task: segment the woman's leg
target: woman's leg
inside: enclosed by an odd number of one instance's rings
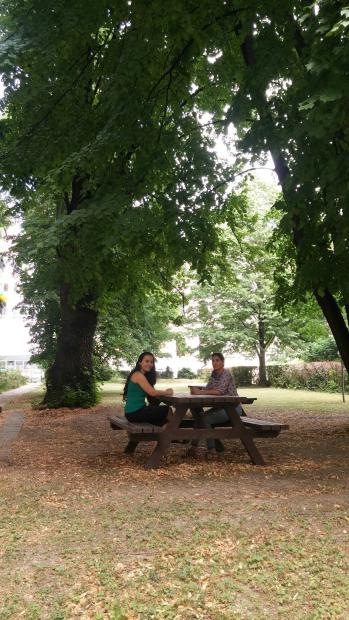
[[[223,409],[212,408],[203,414],[203,428],[212,428],[216,424],[228,422],[229,418],[225,410]],[[207,441],[207,446],[209,450],[216,448],[220,452],[224,450],[224,446],[220,440],[216,440],[210,437]]]
[[[169,410],[170,409],[168,405],[149,405],[142,408],[134,412],[124,414],[128,421],[135,423],[148,423],[153,424],[158,426],[162,426],[166,423],[168,418]]]

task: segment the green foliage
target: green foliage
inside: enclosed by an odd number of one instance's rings
[[[316,361],[331,361],[339,359],[339,355],[337,347],[335,341],[331,338],[329,338],[320,340],[309,345],[303,356],[305,360],[309,362]]]
[[[197,377],[197,375],[191,369],[184,367],[178,371],[178,378],[181,379],[193,379]]]
[[[13,0],[1,18],[4,35],[0,51],[0,62],[5,88],[1,126],[1,180],[16,200],[16,209],[26,216],[33,210],[48,212],[34,240],[24,232],[27,263],[22,262],[23,286],[32,286],[25,305],[29,315],[38,324],[33,333],[39,358],[51,360],[56,356],[57,336],[64,328],[59,304],[61,286],[67,287],[71,307],[85,299],[102,315],[106,300],[121,292],[122,300],[162,287],[168,289],[172,276],[186,260],[204,282],[213,276],[213,260],[222,266],[228,258],[232,263],[241,239],[236,230],[236,245],[230,255],[225,248],[223,222],[236,229],[244,213],[243,202],[235,197],[225,201],[224,188],[247,164],[263,161],[267,150],[271,152],[283,191],[283,200],[278,201],[276,256],[260,259],[260,251],[254,251],[252,233],[243,271],[237,263],[236,286],[245,297],[243,312],[233,295],[218,300],[226,316],[217,317],[214,337],[202,339],[202,355],[225,345],[229,329],[230,346],[256,350],[262,361],[269,346],[294,339],[290,322],[273,308],[276,291],[269,275],[276,277],[280,304],[304,298],[309,290],[322,298],[327,290],[349,311],[349,291],[347,268],[349,255],[348,116],[347,110],[349,46],[347,8],[328,0],[315,4],[294,0],[257,2],[229,7],[224,0],[195,2],[178,0],[165,6],[158,0],[133,2],[56,2],[53,8],[41,1],[34,4]],[[233,122],[236,128],[238,156],[233,166],[218,166],[212,151],[214,128],[224,131]],[[200,122],[201,110],[211,112],[205,133]],[[202,306],[202,314],[212,328],[213,314]],[[123,354],[134,348],[123,342]],[[233,312],[235,325],[227,325]],[[244,326],[254,325],[253,335]],[[42,329],[47,315],[49,327]],[[247,219],[252,231],[255,221]],[[42,294],[47,287],[49,298]]]
[[[341,366],[338,362],[319,362],[315,363],[281,364],[267,365],[267,369],[268,384],[272,387],[288,389],[302,389],[315,391],[332,392],[341,392],[342,375]],[[254,366],[238,366],[231,369],[234,375],[237,387],[242,387],[254,385],[258,384],[258,368]],[[349,384],[348,375],[345,371],[345,385],[347,391]]]
[[[8,211],[6,202],[4,199],[0,199],[0,237],[1,235],[1,230],[7,227],[10,221],[9,212],[10,211]]]
[[[314,391],[337,392],[341,391],[341,367],[339,363],[333,362],[320,362],[315,363],[279,366],[268,366],[268,375],[270,383],[273,387],[277,387],[291,389],[306,389]],[[348,376],[345,372],[345,379],[346,387],[348,387]]]
[[[153,309],[161,288],[168,293],[173,275],[186,260],[204,277],[208,269],[212,249],[222,246],[220,225],[226,218],[222,189],[218,188],[218,173],[222,172],[215,160],[210,136],[202,134],[190,74],[185,67],[192,64],[194,57],[187,47],[200,52],[205,46],[193,32],[194,23],[204,29],[210,16],[210,2],[194,21],[184,1],[164,11],[160,2],[153,3],[151,12],[147,3],[112,2],[108,6],[91,2],[69,4],[58,1],[52,10],[41,3],[29,12],[20,0],[14,0],[3,19],[4,39],[0,54],[5,90],[0,172],[3,183],[16,201],[16,208],[25,219],[23,234],[14,249],[25,297],[24,309],[31,322],[35,358],[49,367],[63,353],[56,348],[64,342],[65,310],[62,305],[62,289],[70,310],[85,304],[100,314],[97,339],[97,354],[129,359],[146,346],[156,349],[165,333],[163,320],[149,320],[146,310],[157,316],[161,308]],[[142,319],[141,312],[144,296],[149,302]],[[113,304],[116,308],[112,318],[110,311]],[[153,295],[153,307],[148,306]]]
[[[230,370],[234,376],[235,382],[237,387],[250,386],[255,383],[255,376],[257,372],[257,368],[248,366],[236,366]]]
[[[243,192],[245,216],[239,227],[239,244],[228,231],[226,232],[227,244],[226,264],[224,270],[216,268],[212,273],[212,283],[194,287],[192,294],[192,306],[188,316],[188,321],[198,325],[196,330],[200,338],[199,353],[206,361],[214,350],[259,356],[262,376],[266,353],[273,347],[274,351],[286,346],[295,353],[302,339],[314,337],[315,325],[322,324],[312,306],[300,305],[293,310],[289,308],[286,314],[276,308],[276,294],[274,280],[274,274],[278,268],[276,258],[270,249],[269,244],[272,228],[277,223],[269,219],[266,215],[276,196],[276,189],[267,191],[264,184],[256,181],[247,185]],[[305,316],[315,324],[310,335],[306,337],[304,323]],[[266,377],[260,376],[261,383],[266,383]]]
[[[111,380],[114,374],[114,370],[111,368],[109,364],[105,362],[98,356],[94,354],[93,361],[94,373],[97,383],[109,381]]]
[[[0,392],[1,392],[19,387],[27,383],[27,379],[18,371],[0,371]]]
[[[173,378],[173,374],[174,374],[172,370],[168,365],[165,370],[158,373],[158,376],[162,378],[171,379]]]
[[[295,300],[303,301],[308,293],[315,294],[327,318],[346,365],[349,370],[349,332],[347,322],[349,310],[349,287],[347,273],[349,258],[349,187],[347,181],[349,162],[348,98],[349,94],[348,72],[349,66],[349,27],[346,5],[327,0],[317,3],[305,3],[298,0],[286,0],[282,3],[269,0],[263,3],[253,2],[240,11],[238,5],[229,20],[220,22],[221,29],[207,32],[207,55],[198,61],[196,81],[202,89],[198,105],[213,114],[213,122],[224,129],[231,123],[235,124],[237,138],[234,144],[240,161],[258,162],[265,161],[267,150],[271,153],[284,198],[277,201],[278,223],[275,233],[275,251],[279,261],[275,276],[280,306]],[[331,312],[329,305],[336,306],[336,313]]]
[[[58,408],[62,407],[75,408],[87,408],[92,406],[99,402],[100,398],[100,391],[95,381],[93,381],[88,387],[85,382],[82,386],[76,382],[73,387],[67,385],[57,393],[56,399],[54,390],[50,391],[50,398],[46,399],[45,404],[50,408]]]

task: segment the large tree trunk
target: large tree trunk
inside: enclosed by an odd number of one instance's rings
[[[327,290],[322,297],[314,290],[314,295],[327,321],[335,340],[344,365],[349,374],[349,331],[340,308],[334,297]],[[265,137],[267,146],[269,141],[274,145],[269,147],[277,174],[282,190],[287,205],[287,195],[286,182],[289,177],[289,170],[281,149],[276,147],[277,141],[275,133]],[[247,35],[241,46],[242,53],[246,66],[251,67],[255,66],[256,60],[254,50],[254,41],[252,35]],[[270,129],[273,130],[273,121],[264,92],[261,91],[255,104],[262,119],[267,119]],[[297,225],[297,220],[294,216],[293,221],[293,242],[298,251],[302,243],[302,231]],[[345,307],[349,324],[349,307],[347,304]],[[299,36],[295,44],[299,52]],[[295,36],[300,34],[296,31]]]
[[[95,404],[97,395],[93,369],[93,361],[92,357],[94,336],[97,324],[97,312],[89,307],[89,299],[80,300],[73,307],[69,302],[69,288],[66,284],[61,287],[60,301],[61,315],[60,329],[57,340],[56,356],[54,362],[48,370],[46,380],[47,389],[43,403],[50,407],[69,406],[67,407],[88,406]]]

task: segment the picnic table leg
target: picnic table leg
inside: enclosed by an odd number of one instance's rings
[[[129,439],[127,446],[125,448],[124,453],[129,454],[134,454],[135,451],[139,442],[130,438]]]
[[[145,465],[145,469],[149,469],[156,468],[160,465],[160,461],[165,454],[171,442],[170,438],[165,436],[161,436],[156,445],[151,455],[147,461]]]
[[[254,465],[265,465],[265,462],[261,454],[255,444],[252,437],[246,436],[240,438]]]
[[[262,456],[254,442],[252,437],[248,430],[244,426],[236,409],[234,405],[226,406],[226,410],[232,422],[232,425],[240,429],[240,439],[251,459],[253,464],[258,465],[264,465],[265,462]]]
[[[172,433],[179,428],[181,421],[185,414],[187,410],[187,406],[179,405],[175,410],[168,423],[164,427],[164,429],[160,436],[154,449],[151,455],[145,465],[145,469],[149,469],[158,467],[162,458],[167,451],[171,443],[172,439]]]

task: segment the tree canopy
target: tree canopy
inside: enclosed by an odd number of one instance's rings
[[[234,228],[239,217],[234,200],[226,200],[227,181],[236,177],[248,162],[263,161],[270,151],[284,196],[277,205],[281,215],[276,241],[280,262],[278,281],[281,304],[313,293],[330,326],[345,365],[349,370],[349,294],[347,274],[349,242],[347,169],[348,165],[348,6],[328,0],[305,3],[300,0],[240,2],[176,0],[165,7],[157,0],[150,4],[144,0],[101,3],[58,0],[53,8],[40,0],[12,0],[3,9],[0,63],[5,89],[1,123],[0,178],[17,202],[17,208],[28,220],[22,242],[27,269],[27,282],[32,278],[34,288],[48,278],[59,302],[56,324],[55,358],[48,374],[48,402],[64,402],[64,388],[93,391],[92,349],[100,312],[109,296],[122,294],[122,299],[142,298],[142,291],[158,291],[186,260],[204,278],[208,276],[218,255],[224,260],[224,243],[221,224],[226,221]],[[223,133],[232,123],[237,130],[235,163],[224,167],[215,160],[212,137],[202,114],[209,112],[208,125]],[[40,234],[28,232],[37,218]],[[30,247],[30,234],[35,238],[35,247]]]
[[[49,11],[44,3],[33,2],[28,13],[28,4],[19,1],[11,3],[4,20],[7,32],[2,51],[5,90],[1,174],[3,183],[17,200],[17,207],[26,219],[23,236],[17,245],[17,261],[27,290],[36,292],[25,300],[34,320],[48,319],[46,346],[57,352],[48,374],[47,402],[63,404],[67,382],[70,402],[72,391],[93,393],[92,344],[100,310],[111,295],[122,296],[125,305],[132,307],[132,299],[141,298],[144,292],[170,287],[171,277],[185,260],[202,274],[207,270],[212,249],[222,244],[219,223],[225,219],[225,208],[217,185],[219,167],[212,152],[212,140],[201,132],[190,73],[182,69],[186,32],[180,33],[169,43],[167,31],[177,14],[177,8],[166,13],[168,29],[162,28],[163,12],[160,3],[154,3],[150,13],[146,2],[104,4],[59,2]]]

